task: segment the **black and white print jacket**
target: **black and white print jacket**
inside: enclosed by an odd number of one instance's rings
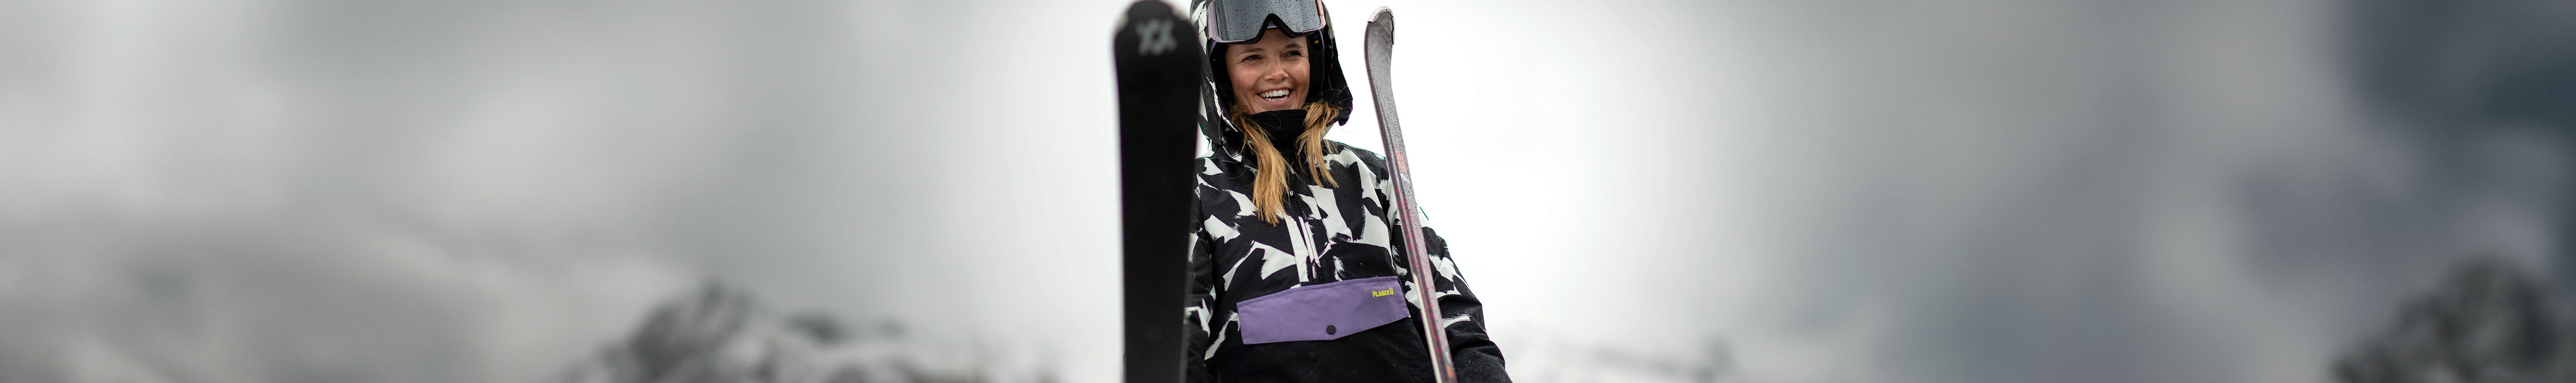
[[[1251,382],[1429,382],[1429,359],[1417,312],[1412,279],[1401,249],[1398,216],[1391,213],[1393,192],[1387,164],[1378,154],[1328,140],[1323,151],[1334,185],[1312,182],[1306,166],[1289,166],[1290,193],[1283,200],[1284,216],[1276,226],[1257,217],[1251,198],[1254,166],[1242,148],[1242,132],[1219,118],[1203,125],[1198,194],[1200,217],[1190,258],[1193,303],[1185,309],[1192,381]],[[1424,228],[1445,328],[1461,382],[1508,382],[1500,351],[1485,333],[1482,306],[1463,279],[1442,238]]]

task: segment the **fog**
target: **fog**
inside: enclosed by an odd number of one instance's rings
[[[1836,382],[2063,382],[2325,381],[2330,363],[2463,258],[2498,258],[2544,272],[2563,296],[2571,283],[2571,130],[2576,117],[2576,6],[2541,2],[2258,1],[2146,3],[1981,0],[1930,4],[1866,1],[1330,2],[1336,26],[1355,27],[1381,5],[1405,19],[1395,72],[1421,197],[1479,296],[1515,379],[1526,382],[1663,381]],[[712,285],[737,287],[769,313],[806,313],[904,333],[897,346],[974,359],[997,380],[1043,375],[1081,383],[1117,380],[1115,112],[1107,37],[1123,2],[770,1],[619,4],[573,1],[0,1],[0,354],[0,382],[558,382],[644,325],[653,308]],[[1361,110],[1331,138],[1376,149],[1374,114]],[[1358,28],[1340,29],[1344,52],[1358,52]]]

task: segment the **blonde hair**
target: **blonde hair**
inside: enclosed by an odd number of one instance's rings
[[[1261,220],[1276,226],[1284,209],[1283,200],[1287,192],[1286,160],[1273,144],[1265,129],[1250,119],[1250,114],[1241,104],[1229,108],[1231,120],[1243,131],[1246,139],[1244,146],[1253,156],[1255,165],[1252,201]],[[1310,171],[1310,182],[1337,187],[1322,155],[1324,137],[1330,129],[1333,117],[1341,112],[1340,108],[1324,102],[1308,102],[1305,107],[1306,113],[1303,132],[1297,138]]]

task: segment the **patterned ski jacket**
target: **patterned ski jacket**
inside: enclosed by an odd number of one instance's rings
[[[1193,381],[1246,382],[1430,382],[1429,358],[1416,309],[1413,284],[1400,242],[1399,216],[1390,213],[1394,204],[1388,166],[1378,154],[1327,140],[1323,152],[1335,184],[1314,184],[1304,166],[1289,166],[1289,194],[1283,198],[1284,216],[1276,226],[1257,217],[1251,199],[1254,165],[1242,149],[1242,132],[1220,118],[1204,123],[1197,198],[1200,217],[1190,258],[1193,304],[1186,308],[1190,376]],[[1486,334],[1480,303],[1465,283],[1442,238],[1425,227],[1441,314],[1461,382],[1508,382],[1499,350]]]

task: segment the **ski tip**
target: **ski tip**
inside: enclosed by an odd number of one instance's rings
[[[1125,28],[1132,22],[1143,20],[1170,18],[1176,17],[1177,14],[1169,4],[1161,0],[1139,0],[1133,2],[1119,17],[1116,25],[1121,29]]]
[[[1387,39],[1388,44],[1392,44],[1393,22],[1393,17],[1391,8],[1385,6],[1381,6],[1372,12],[1369,23],[1369,33],[1371,37],[1381,37]]]
[[[1119,25],[1124,26],[1131,20],[1137,19],[1171,17],[1177,14],[1169,4],[1161,0],[1139,0],[1133,2],[1122,14]]]
[[[1129,8],[1131,12],[1149,8],[1161,10],[1165,13],[1169,13],[1173,8],[1167,3],[1161,0],[1139,0],[1131,3]]]
[[[1127,57],[1132,54],[1138,57],[1153,57],[1195,46],[1189,43],[1191,35],[1190,26],[1170,5],[1162,0],[1137,0],[1119,18],[1112,42],[1116,57]]]

